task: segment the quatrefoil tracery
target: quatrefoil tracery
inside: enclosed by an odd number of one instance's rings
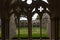
[[[46,6],[48,4],[44,2],[42,0],[31,0],[32,2],[31,4],[27,4],[26,2],[27,2],[27,0],[21,0],[16,2],[22,3],[18,5],[18,7],[17,7],[18,9],[16,10],[18,12],[20,13],[20,12],[28,13],[28,12],[32,12],[33,13],[33,12],[44,12],[48,10],[46,8],[49,8]],[[41,8],[41,7],[43,7]],[[18,7],[19,7],[19,8]],[[18,10],[18,11],[17,10]]]

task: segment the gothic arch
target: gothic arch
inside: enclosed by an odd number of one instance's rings
[[[0,10],[1,14],[0,12],[1,16],[2,24],[2,32],[3,36],[2,34],[2,40],[10,39],[9,38],[9,27],[10,15],[11,17],[10,13],[11,9],[13,9],[15,13],[13,14],[17,14],[17,18],[18,17],[17,19],[19,20],[19,17],[21,13],[18,12],[19,13],[18,15],[16,10],[17,7],[22,8],[22,11],[26,14],[27,12],[28,20],[28,24],[29,34],[28,32],[29,36],[29,38],[28,36],[29,40],[32,40],[31,36],[31,32],[32,22],[31,24],[32,20],[32,12],[33,8],[36,8],[36,11],[34,12],[38,12],[41,18],[42,18],[43,13],[47,12],[46,9],[47,7],[50,11],[47,13],[50,15],[51,23],[51,28],[52,34],[51,32],[52,36],[51,34],[51,39],[54,38],[56,40],[58,40],[58,34],[59,26],[60,14],[59,16],[60,10],[60,6],[59,5],[60,1],[58,0],[59,1],[55,0],[46,0],[48,1],[47,5],[44,1],[43,3],[42,0],[35,0],[37,1],[33,0],[31,4],[26,3],[27,0],[23,2],[24,1],[18,0],[17,0],[13,3],[11,5],[12,0],[0,0],[0,7],[1,5]],[[43,12],[41,12],[37,9],[41,6],[44,8]],[[26,10],[24,10],[25,7]],[[19,9],[18,11],[20,11]],[[41,13],[42,13],[42,14],[41,15]],[[18,22],[19,22],[20,21],[18,21]]]
[[[43,22],[42,26],[43,24],[46,28],[47,31],[46,34],[47,32],[49,39],[51,35],[51,22],[50,15],[48,13],[44,13],[42,17],[42,24]]]

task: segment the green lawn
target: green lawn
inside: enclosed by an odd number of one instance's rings
[[[32,38],[37,38],[35,37],[39,38],[40,36],[40,28],[38,27],[32,27]],[[27,27],[23,28],[25,27],[21,28],[20,29],[20,37],[23,38],[28,38],[28,28]],[[47,32],[47,30],[44,26],[42,29],[42,37],[48,37]],[[18,29],[16,29],[16,36],[15,34],[14,38],[18,38]],[[2,36],[1,30],[0,28],[0,38],[2,37],[1,34]],[[60,39],[60,35],[59,33],[59,37]]]
[[[38,37],[36,38],[40,37],[40,28],[38,27],[32,27],[32,38]],[[20,37],[23,38],[28,38],[28,28],[26,27],[22,27],[24,28],[20,28]],[[47,32],[46,28],[43,27],[42,30],[42,37],[47,37]],[[18,29],[16,29],[16,35],[13,37],[17,38],[18,36]],[[0,38],[1,36],[1,30],[0,32]]]
[[[36,37],[40,37],[40,28],[38,27],[32,27],[32,38]],[[28,28],[26,27],[24,28],[20,28],[20,37],[25,38],[29,37],[28,36]],[[47,33],[46,28],[42,28],[42,37],[47,37]],[[18,37],[18,30],[16,30],[16,34],[15,37]]]

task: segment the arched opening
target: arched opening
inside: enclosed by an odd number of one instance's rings
[[[40,36],[40,21],[39,16],[36,12],[32,17],[32,38],[39,38]]]
[[[28,22],[27,17],[22,17],[24,16],[20,17],[20,37],[24,39],[24,38],[28,38]]]
[[[16,15],[15,15],[15,22],[16,24],[15,24],[17,26],[13,27],[14,30],[13,30],[13,32],[11,31],[12,32],[11,35],[12,36],[12,33],[14,34],[14,36],[10,38],[16,39],[16,38],[20,40],[25,38],[28,38],[28,20],[27,20],[27,17],[25,15],[22,16],[20,14],[19,21]],[[15,33],[13,33],[14,31]],[[13,18],[12,18],[13,19]],[[14,25],[14,24],[13,25]],[[12,29],[11,29],[12,30]]]
[[[44,37],[47,37],[48,36],[48,37],[51,37],[51,40],[54,38],[54,40],[58,40],[58,34],[59,32],[58,31],[60,30],[60,27],[59,27],[60,25],[59,24],[60,24],[60,15],[59,15],[60,11],[59,11],[60,9],[59,9],[60,7],[59,6],[60,1],[54,0],[53,1],[52,0],[47,0],[45,1],[45,0],[42,1],[42,0],[31,0],[31,1],[28,1],[26,0],[26,1],[25,0],[16,0],[14,3],[13,1],[9,0],[4,1],[2,0],[2,1],[0,1],[1,2],[1,5],[0,5],[1,7],[0,7],[0,14],[1,14],[1,26],[3,26],[1,27],[2,30],[1,31],[2,31],[2,34],[1,35],[2,35],[2,40],[8,39],[11,38],[12,36],[15,35],[15,32],[16,32],[16,35],[18,35],[19,37],[23,37],[21,35],[22,32],[25,32],[25,31],[23,31],[21,32],[22,27],[25,28],[25,22],[23,22],[21,23],[21,21],[20,18],[17,18],[17,21],[18,21],[17,24],[18,26],[15,27],[16,24],[15,23],[14,20],[15,20],[14,16],[13,16],[14,14],[11,15],[11,17],[10,17],[10,13],[12,13],[10,12],[13,9],[15,14],[16,13],[18,16],[20,13],[19,12],[24,12],[24,13],[27,13],[29,16],[28,16],[28,23],[26,22],[26,26],[27,26],[27,24],[28,24],[28,35],[29,35],[29,40],[31,40],[31,31],[30,32],[32,25],[31,25],[31,16],[32,16],[32,12],[31,12],[33,8],[36,8],[35,12],[38,12],[39,15],[40,15],[38,11],[39,11],[38,8],[39,6],[42,6],[44,9],[43,12],[40,11],[40,13],[46,12],[46,7],[49,8],[50,11],[50,14],[51,14],[51,25],[50,25],[50,18],[44,18],[44,17],[42,17],[42,37],[44,36]],[[36,24],[35,23],[32,23],[33,24],[36,25],[38,27],[39,26],[39,23],[36,22]],[[43,35],[44,32],[49,35],[45,35],[45,36]],[[15,10],[17,7],[20,7],[18,8],[19,10]],[[49,4],[48,3],[44,3],[48,1],[49,2]],[[44,32],[43,32],[43,28],[44,28]],[[43,16],[46,14],[44,13]],[[45,30],[48,30],[45,32]],[[33,32],[32,32],[32,35],[33,35]],[[26,10],[24,8],[26,8]],[[13,20],[12,22],[11,20]],[[37,23],[38,25],[36,25]],[[52,27],[50,28],[50,26]],[[18,28],[16,29],[16,27]],[[36,35],[34,37],[36,37]],[[27,36],[25,36],[26,38]],[[33,19],[32,22],[33,22]],[[18,25],[21,24],[21,25]],[[17,31],[14,31],[17,30]],[[56,4],[58,4],[56,5]],[[20,9],[20,8],[22,8]],[[10,19],[10,18],[12,18]],[[22,25],[22,24],[24,24]],[[14,27],[12,28],[12,27]],[[32,28],[32,29],[34,29]],[[51,29],[53,29],[51,30]],[[12,31],[12,30],[14,30]],[[26,2],[27,1],[27,2]],[[44,2],[43,1],[44,1]],[[29,2],[30,2],[30,3]],[[18,12],[18,13],[17,13]],[[19,14],[18,13],[19,13]],[[30,14],[31,13],[31,14]],[[9,22],[10,21],[10,22]],[[21,26],[21,27],[20,26]],[[33,26],[34,27],[34,26]],[[41,27],[41,26],[40,26]],[[45,28],[44,27],[45,27]],[[21,28],[21,29],[20,28]],[[40,28],[41,29],[41,28]],[[35,30],[34,30],[35,31]],[[13,32],[14,32],[14,33]],[[21,32],[21,33],[20,33]],[[19,34],[20,34],[20,35]],[[52,35],[51,35],[52,34]],[[10,36],[10,37],[9,37]],[[33,36],[32,37],[33,37]]]
[[[42,31],[44,31],[44,32],[42,32],[42,36],[50,38],[51,35],[51,20],[50,20],[50,17],[48,13],[44,13],[42,17]],[[45,29],[43,30],[43,28]],[[44,34],[43,33],[44,33]]]
[[[32,17],[32,38],[40,38],[41,37],[42,39],[48,39],[51,36],[51,21],[50,21],[50,16],[46,13],[43,14],[43,16],[42,16],[42,23],[40,24],[40,18],[39,16],[38,13],[35,13],[33,16],[35,15],[36,16],[36,18],[35,17]],[[37,14],[35,15],[35,14]],[[37,15],[37,16],[36,15]],[[42,24],[42,25],[41,25]],[[40,33],[41,32],[41,33]]]

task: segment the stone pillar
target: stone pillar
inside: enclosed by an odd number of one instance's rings
[[[46,22],[47,26],[46,24],[47,31],[47,35],[49,36],[46,37],[50,37],[51,35],[51,21],[49,17],[47,20],[47,24]]]
[[[20,35],[20,16],[18,14],[17,18],[17,22],[18,30],[18,40],[21,40]]]
[[[2,40],[10,39],[9,38],[9,19],[10,19],[7,11],[6,10],[2,10],[1,13],[1,24],[2,28],[1,26],[2,30],[1,28],[2,32]]]
[[[4,15],[1,19],[1,24],[2,28],[1,26],[2,30],[1,28],[2,32],[2,40],[4,40],[8,39],[9,40],[9,17],[6,17],[5,19]]]
[[[58,40],[58,31],[59,27],[58,29],[59,25],[59,18],[51,18],[51,32],[50,39],[53,40],[51,39]]]
[[[32,40],[32,18],[31,14],[29,15],[28,13],[28,36],[29,40]]]
[[[40,40],[42,40],[42,15],[44,14],[40,14],[39,16],[40,20]]]
[[[60,18],[59,20],[59,39],[60,37]]]
[[[58,36],[59,38],[59,18],[55,18],[55,24],[56,22],[55,27],[55,40],[59,40]]]
[[[55,19],[53,18],[51,18],[51,23],[50,34],[52,34],[48,36],[50,36],[50,40],[54,39],[55,37]]]
[[[11,40],[16,34],[16,29],[15,18],[13,13],[10,18],[10,20],[9,27],[10,25],[9,30],[9,35],[11,36],[9,36]]]
[[[40,40],[42,40],[42,19],[40,17]]]

